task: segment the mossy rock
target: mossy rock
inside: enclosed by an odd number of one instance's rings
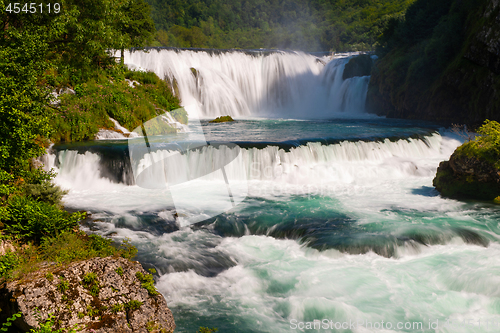
[[[457,199],[493,200],[499,196],[500,192],[500,184],[492,179],[481,179],[480,175],[472,173],[466,174],[455,171],[448,160],[440,163],[440,164],[433,182],[434,187],[440,192],[442,196]]]
[[[371,75],[372,65],[373,67],[373,61],[370,55],[363,54],[358,56],[351,58],[345,66],[343,74],[343,80],[358,76],[358,77]]]
[[[231,122],[235,120],[232,117],[228,115],[229,116],[221,116],[213,120],[209,121],[209,123],[214,123]]]

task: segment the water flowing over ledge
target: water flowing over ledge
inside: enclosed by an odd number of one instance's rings
[[[170,82],[174,91],[178,94],[190,117],[213,118],[223,115],[229,115],[233,117],[260,117],[306,119],[326,119],[336,117],[369,117],[365,112],[365,103],[369,77],[354,77],[343,81],[342,76],[344,67],[350,58],[330,58],[326,56],[319,58],[310,54],[298,52],[257,52],[251,53],[243,51],[210,52],[193,50],[173,49],[154,49],[147,51],[125,52],[125,62],[129,67],[153,71],[160,77]]]

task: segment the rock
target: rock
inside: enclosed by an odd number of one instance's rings
[[[74,90],[68,87],[64,88],[63,88],[59,91],[59,95],[68,94],[76,95],[74,94],[76,94]]]
[[[128,83],[129,87],[134,88],[136,87],[134,86],[139,86],[141,85],[138,81],[134,80],[125,79],[126,82]]]
[[[110,130],[104,129],[100,129],[96,135],[95,136],[95,140],[100,140],[119,139],[124,139],[126,138],[125,135],[117,131]]]
[[[216,119],[209,121],[209,123],[216,123],[227,122],[231,122],[235,120],[230,116],[228,115],[226,116],[221,116],[216,118]]]
[[[500,0],[478,0],[474,8],[462,23],[464,30],[460,32],[464,36],[461,40],[460,50],[437,70],[431,71],[422,51],[424,43],[417,47],[402,46],[396,47],[376,62],[373,69],[367,95],[367,110],[378,115],[395,118],[417,119],[458,123],[466,123],[473,126],[481,124],[485,119],[500,120],[500,29]],[[454,0],[452,5],[460,9],[460,1]],[[450,14],[450,20],[456,18]]]
[[[175,328],[173,316],[164,299],[144,277],[148,275],[139,263],[120,258],[96,258],[71,264],[65,267],[49,265],[18,280],[0,285],[0,323],[15,313],[21,312],[22,316],[13,323],[22,332],[26,332],[44,322],[53,315],[54,329],[80,327],[82,332],[110,333],[141,332],[173,332]]]
[[[195,79],[197,79],[199,75],[199,71],[195,68],[191,67],[190,69],[192,74],[193,75]]]
[[[15,252],[15,249],[13,245],[8,241],[0,240],[0,256],[3,255],[4,255],[8,252]],[[0,225],[1,228],[2,225]],[[0,223],[1,224],[1,221]]]
[[[343,74],[343,80],[354,77],[359,76],[367,76],[371,75],[372,65],[373,67],[373,61],[370,55],[362,54],[363,55],[356,56],[350,59],[348,63],[345,66]]]
[[[500,178],[499,171],[489,162],[480,160],[476,157],[472,157],[460,156],[455,152],[448,161],[441,162],[438,168],[433,184],[436,188],[443,196],[458,199],[468,199],[493,200],[500,195]]]

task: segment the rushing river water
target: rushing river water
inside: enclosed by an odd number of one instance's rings
[[[125,59],[130,65],[151,70],[175,83],[192,120],[184,132],[148,141],[148,150],[134,162],[133,142],[107,140],[55,147],[46,164],[59,172],[55,181],[70,192],[63,198],[67,208],[91,211],[93,220],[85,224],[85,229],[120,240],[128,237],[139,250],[138,261],[158,270],[157,283],[175,317],[178,332],[195,332],[201,326],[218,327],[220,332],[309,332],[497,332],[500,328],[500,214],[497,207],[487,203],[459,201],[441,198],[431,184],[440,161],[448,159],[461,140],[436,124],[379,118],[366,114],[363,106],[369,77],[341,80],[346,58],[331,59],[296,53],[195,52],[184,49],[129,53]],[[170,156],[168,145],[201,141],[210,144],[173,156],[176,168],[152,168],[139,180],[137,170],[147,158]],[[237,118],[235,123],[211,124],[204,119],[229,114]],[[153,185],[183,179],[191,185],[175,193],[174,188]],[[220,187],[221,167],[233,200],[228,207],[227,192],[207,191]],[[207,163],[218,166],[216,172],[205,171]],[[233,143],[227,146],[216,145],[221,142]]]

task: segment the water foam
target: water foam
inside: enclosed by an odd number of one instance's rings
[[[355,77],[343,81],[342,73],[349,58],[333,58],[326,64],[314,56],[299,52],[288,53],[282,52],[248,54],[244,52],[200,52],[193,50],[171,49],[125,52],[125,63],[131,67],[154,71],[158,75],[171,83],[174,92],[178,91],[180,99],[191,117],[212,118],[223,115],[229,115],[235,117],[263,117],[295,119],[323,119],[337,117],[369,117],[365,112],[365,101],[369,77]]]

